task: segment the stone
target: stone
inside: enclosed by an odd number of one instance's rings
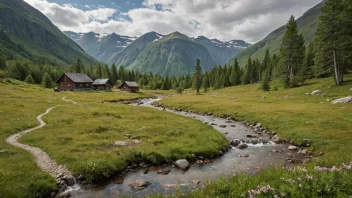
[[[51,192],[50,196],[53,197],[55,197],[56,193],[55,192]]]
[[[240,157],[245,158],[249,157],[249,155],[247,154],[241,154]]]
[[[141,180],[143,179],[139,180],[138,180],[129,184],[130,187],[134,190],[139,191],[144,189],[151,185],[151,183],[149,181],[145,180]]]
[[[284,98],[287,99],[291,97],[289,95],[285,95]]]
[[[233,125],[231,125],[232,128],[233,126],[233,128],[237,126]]]
[[[323,95],[324,93],[320,90],[315,90],[311,92],[311,95]]]
[[[216,126],[218,124],[212,123],[211,124],[212,126]]]
[[[119,146],[128,146],[131,144],[129,142],[121,141],[115,141],[114,145]]]
[[[258,144],[258,140],[257,139],[253,139],[252,141],[251,139],[251,144],[255,145]]]
[[[252,135],[248,135],[245,137],[252,138],[258,138],[258,136]]]
[[[184,170],[184,171],[189,169],[190,165],[190,163],[185,159],[179,159],[181,160],[177,160],[174,164],[176,167],[182,170]]]
[[[262,126],[262,124],[261,123],[257,123],[255,127],[257,128],[261,128]]]
[[[163,170],[159,170],[158,169],[157,174],[165,175],[170,174],[168,173],[172,170],[170,169],[165,169]]]
[[[308,153],[306,149],[300,149],[298,152],[298,154],[302,155],[306,155]]]
[[[119,176],[115,178],[114,177],[113,182],[115,184],[123,184],[124,182],[124,178],[120,176]]]
[[[222,155],[221,156],[225,153],[222,151],[217,152],[220,154],[218,155]]]
[[[164,184],[164,187],[169,188],[176,188],[179,186],[176,184]]]
[[[71,193],[69,192],[64,192],[62,193],[58,195],[57,194],[57,198],[70,198],[71,197]]]
[[[310,96],[312,94],[310,93],[306,93],[304,94]]]
[[[73,176],[69,175],[68,177],[67,175],[66,182],[68,186],[73,186],[76,182],[75,183],[75,178]]]
[[[199,180],[194,180],[191,182],[195,185],[198,185],[202,182]]]
[[[244,143],[239,143],[241,144],[237,145],[238,150],[239,149],[243,149],[248,148],[248,145]]]
[[[266,99],[265,95],[264,97],[263,95],[261,99],[263,100]]]
[[[337,99],[331,102],[331,104],[341,104],[352,103],[352,96],[348,96],[348,97]]]
[[[288,148],[288,150],[298,150],[298,147],[293,145],[290,145]]]
[[[277,144],[281,144],[283,141],[281,138],[276,135],[272,138],[272,141]]]
[[[81,181],[84,180],[86,180],[85,176],[81,175],[78,176],[80,177],[76,178]]]
[[[148,174],[149,170],[150,169],[145,169],[144,171],[143,169],[143,174]]]
[[[231,143],[232,146],[236,147],[242,142],[240,140],[236,139],[234,139]]]
[[[219,125],[220,128],[226,128],[226,125]]]

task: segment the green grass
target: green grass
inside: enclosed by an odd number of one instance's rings
[[[55,180],[48,174],[42,171],[36,166],[34,159],[30,153],[14,147],[6,143],[5,138],[12,134],[38,125],[35,117],[54,105],[56,108],[43,118],[47,125],[22,137],[20,141],[40,148],[45,151],[60,164],[65,164],[76,175],[82,174],[91,180],[110,176],[123,170],[128,162],[136,162],[145,161],[157,164],[167,161],[172,161],[181,158],[191,158],[192,154],[213,157],[228,144],[226,139],[219,133],[210,127],[192,119],[149,108],[106,103],[100,101],[109,101],[128,100],[154,96],[148,93],[108,92],[64,92],[56,93],[50,89],[44,89],[34,85],[30,85],[14,80],[1,79],[0,84],[0,91],[2,96],[0,100],[0,149],[10,150],[5,154],[0,154],[0,197],[48,197],[56,188]],[[113,146],[115,141],[133,141],[125,138],[125,133],[135,137],[142,142],[126,147]],[[76,104],[70,104],[60,99],[64,96],[68,99],[76,101]]]
[[[270,185],[280,192],[284,192],[289,197],[347,197],[352,195],[351,189],[352,177],[351,169],[337,172],[319,172],[314,170],[314,166],[338,166],[344,163],[349,163],[352,159],[352,104],[334,105],[327,101],[352,95],[352,73],[345,77],[346,83],[342,86],[335,86],[332,78],[322,79],[314,79],[306,82],[305,86],[289,89],[280,89],[276,91],[264,92],[259,89],[261,85],[252,85],[232,87],[214,91],[198,96],[191,92],[175,97],[166,98],[158,102],[168,107],[173,107],[200,112],[210,112],[216,114],[222,114],[231,115],[241,120],[247,120],[253,123],[260,122],[266,127],[277,132],[280,137],[285,137],[299,143],[305,138],[312,140],[312,146],[308,149],[316,154],[323,152],[323,156],[318,157],[307,165],[308,173],[300,173],[296,171],[289,171],[282,169],[272,169],[263,171],[252,177],[245,175],[241,175],[209,184],[206,188],[187,195],[184,197],[237,197],[241,196],[251,189],[255,189],[259,186]],[[294,179],[305,176],[305,174],[311,174],[315,180],[298,182],[294,184],[282,182],[281,178]],[[319,89],[327,94],[324,96],[308,96],[304,94]],[[267,194],[263,196],[255,197],[271,197],[275,194]],[[305,188],[297,187],[300,182]],[[263,95],[267,99],[262,99]]]

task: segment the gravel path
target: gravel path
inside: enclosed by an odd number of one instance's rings
[[[72,100],[66,99],[66,97],[62,97],[62,101],[63,100],[66,102],[73,103],[71,104],[76,104],[76,102]]]
[[[29,129],[23,131],[12,135],[7,138],[6,141],[10,144],[28,151],[32,153],[35,157],[37,165],[43,170],[47,172],[51,175],[56,178],[60,175],[71,175],[70,171],[64,166],[57,164],[56,161],[51,158],[50,157],[47,153],[43,151],[38,148],[23,144],[19,143],[18,139],[22,136],[37,129],[44,127],[47,124],[40,118],[45,115],[49,113],[54,107],[52,107],[47,109],[45,113],[39,115],[35,118],[39,121],[40,125],[36,127]]]

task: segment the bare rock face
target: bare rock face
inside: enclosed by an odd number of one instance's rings
[[[149,181],[145,180],[137,180],[137,181],[130,183],[129,186],[133,189],[138,191],[142,190],[146,188],[150,185],[152,184]]]
[[[322,95],[325,93],[320,90],[314,90],[316,91],[312,91],[311,95]]]
[[[174,164],[176,167],[182,170],[184,170],[184,171],[189,169],[190,165],[190,163],[185,159],[179,159],[181,160],[177,160]]]
[[[331,102],[331,104],[341,104],[352,103],[352,96],[348,96],[348,97],[338,99]]]

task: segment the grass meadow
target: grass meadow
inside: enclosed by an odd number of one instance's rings
[[[329,102],[335,99],[352,95],[352,74],[345,76],[346,83],[342,86],[335,86],[332,78],[308,80],[304,86],[290,89],[282,89],[276,84],[271,85],[273,90],[277,91],[264,92],[259,89],[260,85],[250,85],[233,87],[212,91],[198,96],[189,91],[185,94],[179,96],[167,98],[158,102],[168,107],[173,107],[190,110],[197,112],[210,112],[216,114],[222,114],[231,115],[241,120],[246,120],[254,123],[261,122],[263,126],[276,132],[280,137],[284,137],[299,143],[305,138],[311,139],[312,145],[308,150],[316,154],[323,153],[323,155],[316,158],[303,169],[293,170],[288,170],[281,168],[274,168],[262,171],[252,176],[244,175],[239,175],[230,179],[220,180],[210,184],[205,189],[183,196],[187,197],[252,197],[307,197],[352,197],[352,174],[351,170],[352,152],[352,103],[346,104],[333,105]],[[320,89],[324,92],[325,96],[309,96],[304,94]]]
[[[227,145],[227,140],[219,133],[210,127],[198,121],[188,118],[149,108],[107,103],[103,103],[100,101],[110,101],[127,100],[154,96],[150,93],[129,93],[116,91],[110,92],[62,92],[56,93],[50,89],[46,89],[11,79],[1,79],[0,84],[1,97],[0,102],[0,150],[5,149],[9,152],[0,153],[0,197],[48,197],[56,188],[56,182],[50,175],[42,171],[35,165],[34,158],[30,153],[14,147],[6,143],[5,139],[10,135],[38,125],[36,117],[50,107],[55,106],[54,110],[42,118],[48,125],[21,137],[20,142],[38,147],[45,151],[60,164],[65,164],[76,175],[84,175],[90,180],[108,177],[124,169],[127,163],[144,161],[157,164],[182,158],[191,158],[193,154],[213,157]],[[123,147],[114,145],[114,141],[124,141],[131,142],[131,146]],[[76,101],[76,104],[64,102],[61,97]]]

